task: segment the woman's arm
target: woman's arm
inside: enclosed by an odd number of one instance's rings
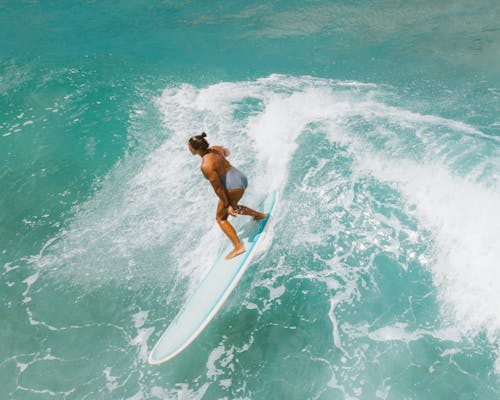
[[[204,175],[210,182],[214,190],[214,191],[221,201],[224,207],[230,206],[229,200],[225,191],[221,184],[219,176],[215,170],[209,165],[203,163],[201,167],[202,171]]]

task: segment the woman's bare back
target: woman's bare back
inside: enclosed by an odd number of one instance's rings
[[[206,168],[215,171],[219,177],[223,176],[231,169],[231,165],[227,159],[225,158],[229,153],[228,149],[224,147],[220,146],[212,146],[208,149],[212,151],[203,156],[202,163],[201,167],[202,171]]]

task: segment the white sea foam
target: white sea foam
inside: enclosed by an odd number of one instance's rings
[[[110,393],[111,392],[112,392],[119,386],[117,382],[117,377],[112,375],[111,373],[111,369],[112,368],[108,367],[103,370],[103,373],[106,379],[106,386]]]
[[[158,399],[170,399],[175,398],[179,399],[200,400],[202,399],[209,386],[209,382],[204,384],[197,390],[190,389],[189,384],[185,383],[178,383],[175,390],[170,390],[163,388],[159,386],[153,386],[150,391],[150,396],[147,398]]]
[[[350,336],[354,337],[359,336],[367,337],[375,341],[399,341],[409,343],[420,339],[425,336],[429,336],[437,339],[446,341],[459,342],[462,337],[459,331],[453,327],[449,328],[444,328],[439,330],[417,329],[410,330],[407,323],[395,323],[395,324],[382,327],[371,331],[368,325],[353,327],[348,324],[345,325],[344,329],[350,332]]]
[[[141,328],[144,324],[148,317],[148,311],[141,311],[131,316],[133,317],[134,323],[135,328]]]
[[[224,371],[216,366],[216,362],[223,358],[226,352],[225,348],[223,344],[222,344],[217,347],[213,349],[209,356],[206,364],[207,372],[207,376],[210,380],[214,380],[220,375],[224,373]]]
[[[132,339],[129,343],[132,346],[137,346],[139,349],[138,358],[144,362],[147,360],[150,349],[148,349],[148,342],[149,338],[154,331],[153,327],[144,329],[139,329],[136,337]]]
[[[399,162],[396,166],[393,161],[370,156],[360,161],[361,168],[373,174],[379,179],[394,182],[407,198],[408,203],[415,206],[415,212],[419,218],[433,233],[438,246],[436,250],[437,262],[430,267],[438,287],[444,310],[452,314],[465,334],[483,329],[488,332],[491,340],[495,340],[500,332],[500,310],[497,305],[500,301],[498,260],[500,259],[500,243],[495,237],[500,230],[500,197],[497,192],[451,174],[441,164],[419,165],[410,161]]]

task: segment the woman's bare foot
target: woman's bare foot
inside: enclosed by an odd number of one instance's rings
[[[262,220],[266,218],[267,216],[267,214],[262,213],[258,213],[258,215],[256,215],[252,218],[256,221]]]
[[[246,251],[244,247],[243,246],[241,246],[236,247],[230,252],[225,256],[225,259],[229,260],[245,252]]]

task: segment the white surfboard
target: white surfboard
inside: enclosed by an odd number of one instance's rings
[[[260,221],[248,220],[238,231],[238,235],[245,247],[246,252],[227,261],[224,257],[233,246],[228,247],[218,258],[199,286],[160,338],[149,355],[149,364],[160,364],[174,357],[187,347],[203,330],[222,306],[248,267],[269,222],[277,200],[277,193],[273,192],[268,195],[264,201],[257,209],[267,214],[267,218]],[[239,216],[239,218],[251,218],[244,216]]]

